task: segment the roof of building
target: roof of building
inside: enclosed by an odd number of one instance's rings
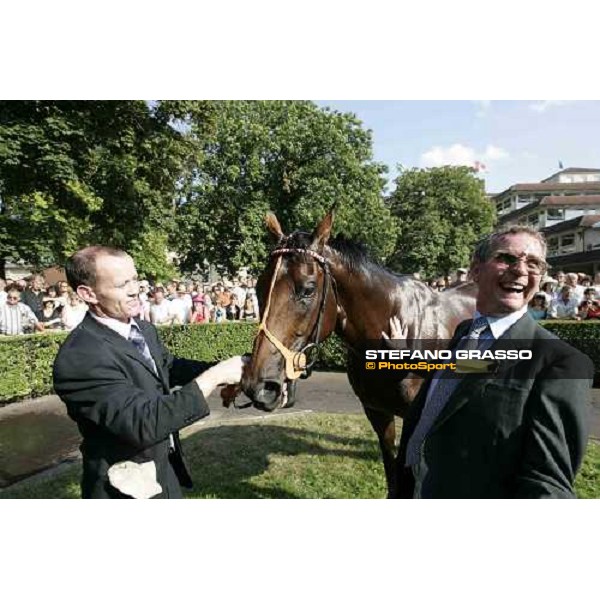
[[[566,168],[561,170],[542,180],[542,183],[546,182],[557,176],[562,174],[581,173],[600,173],[600,169],[594,168],[583,168],[572,167]]]
[[[553,268],[562,267],[562,266],[578,264],[584,266],[590,266],[596,263],[600,258],[600,249],[594,250],[554,256],[546,258],[547,260]]]
[[[530,191],[533,192],[545,192],[578,191],[585,191],[589,190],[596,191],[600,191],[600,181],[594,182],[559,183],[521,183],[511,186],[502,192],[493,196],[496,198],[510,192]]]
[[[540,206],[591,206],[598,205],[600,208],[600,194],[594,194],[590,195],[576,195],[566,196],[562,195],[556,196],[546,196],[541,199],[533,201],[518,209],[500,216],[498,220],[501,223],[512,220],[530,212],[531,210]]]
[[[546,196],[539,201],[539,206],[552,206],[563,205],[567,206],[578,205],[591,205],[600,204],[600,194],[592,194],[590,195],[572,195],[568,196],[560,195],[554,195]]]
[[[600,221],[600,215],[584,215],[545,227],[541,230],[545,235],[558,233],[579,227],[589,227]]]

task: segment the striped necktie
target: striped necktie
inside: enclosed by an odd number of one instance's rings
[[[142,356],[147,364],[149,365],[156,375],[157,371],[155,363],[152,357],[145,339],[143,335],[136,325],[132,325],[128,339],[135,347]]]
[[[435,377],[431,382],[424,408],[413,433],[407,444],[406,459],[405,466],[413,466],[418,464],[423,445],[432,426],[446,405],[461,379],[450,371],[441,371],[439,377]],[[490,328],[486,317],[480,315],[472,324],[468,334],[461,339],[455,350],[462,349],[475,349],[490,337],[481,335]]]

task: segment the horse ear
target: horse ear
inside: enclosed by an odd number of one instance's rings
[[[282,229],[278,220],[274,213],[268,212],[265,218],[265,222],[267,227],[271,234],[275,237],[278,243],[284,236]]]
[[[312,240],[311,247],[321,250],[329,239],[334,219],[335,207],[333,207],[327,214],[315,229],[312,235]]]

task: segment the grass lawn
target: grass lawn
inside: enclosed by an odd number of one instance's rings
[[[352,415],[305,414],[257,421],[208,427],[186,438],[183,443],[196,486],[186,494],[191,498],[381,498],[385,496],[384,476],[376,438],[364,416]],[[79,498],[80,465],[74,465],[50,478],[14,486],[10,491],[0,492],[0,498]],[[584,464],[576,482],[576,491],[580,498],[600,498],[600,445],[590,444]]]

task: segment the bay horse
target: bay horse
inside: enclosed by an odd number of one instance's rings
[[[430,340],[439,350],[446,347],[457,325],[474,314],[477,284],[467,283],[439,293],[411,276],[398,275],[372,261],[362,246],[339,236],[329,240],[334,216],[333,208],[317,226],[312,234],[297,232],[285,236],[275,215],[269,212],[266,219],[267,227],[276,240],[277,245],[257,283],[261,322],[253,347],[252,357],[244,372],[241,387],[257,409],[271,411],[286,403],[298,377],[309,375],[315,359],[315,348],[335,330],[348,349],[347,372],[351,386],[361,402],[379,441],[389,495],[394,486],[395,436],[395,416],[404,417],[424,379],[412,373],[396,378],[394,385],[373,385],[373,378],[366,377],[363,346],[369,340],[381,340],[383,332],[390,334],[389,318],[397,316],[406,330],[408,347],[418,340]]]

